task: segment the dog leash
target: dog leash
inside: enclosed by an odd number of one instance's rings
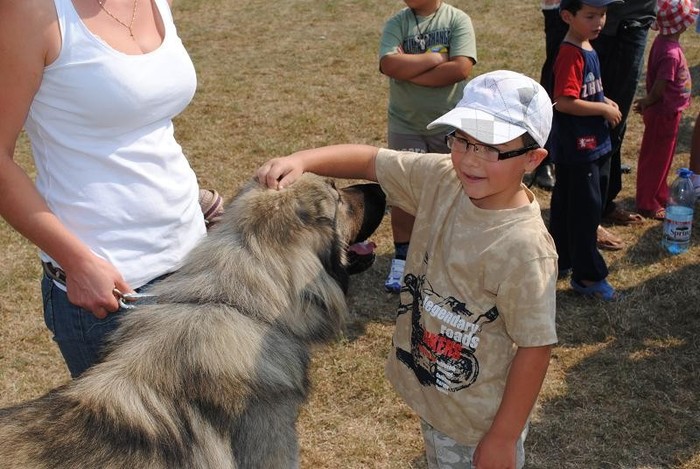
[[[144,293],[138,292],[122,293],[119,289],[115,288],[111,291],[117,298],[120,307],[126,309],[133,309],[137,307],[137,304],[133,304],[149,298],[156,298],[155,294]]]
[[[153,301],[145,301],[150,298],[153,299],[157,297],[153,294],[137,292],[123,293],[115,287],[112,292],[118,301],[120,308],[127,309],[133,309],[137,307],[137,303],[153,303]],[[43,269],[46,275],[51,279],[66,287],[66,273],[61,269],[48,262],[42,262]]]

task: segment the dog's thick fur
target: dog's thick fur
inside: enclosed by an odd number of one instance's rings
[[[228,206],[223,219],[189,256],[182,268],[152,289],[159,303],[140,307],[125,316],[106,349],[104,359],[79,378],[35,400],[0,411],[0,466],[4,468],[288,468],[298,466],[298,448],[295,426],[299,408],[308,395],[309,345],[336,337],[346,310],[344,291],[348,281],[344,268],[346,244],[366,237],[377,227],[384,211],[384,198],[377,185],[369,184],[337,190],[331,180],[308,174],[286,189],[274,192],[251,181]]]

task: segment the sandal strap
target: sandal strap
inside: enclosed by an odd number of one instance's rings
[[[606,301],[613,301],[619,299],[620,295],[616,291],[609,283],[606,279],[601,280],[588,286],[584,286],[572,278],[570,284],[574,291],[584,296],[597,298]]]

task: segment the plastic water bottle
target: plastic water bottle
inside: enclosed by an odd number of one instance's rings
[[[689,247],[692,226],[695,201],[694,189],[691,181],[692,171],[686,168],[680,168],[677,173],[678,175],[670,187],[670,193],[666,209],[666,216],[663,225],[663,229],[662,246],[672,255],[676,255],[687,251]]]

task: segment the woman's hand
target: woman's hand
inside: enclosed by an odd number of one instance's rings
[[[115,288],[124,294],[133,291],[114,266],[105,260],[94,255],[90,258],[65,268],[67,295],[70,302],[84,309],[88,310],[99,319],[103,319],[110,313],[116,312],[119,308],[118,300],[114,293]]]

